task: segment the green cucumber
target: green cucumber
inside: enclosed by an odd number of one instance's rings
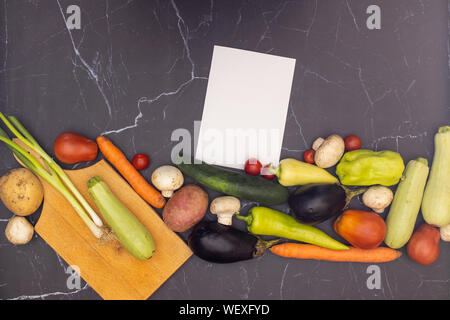
[[[275,182],[271,181],[259,176],[254,176],[239,172],[224,169],[204,163],[198,163],[188,164],[182,163],[177,165],[183,173],[208,188],[225,194],[252,201],[268,206],[281,204],[286,202],[289,196],[289,192],[286,188]]]
[[[439,128],[438,132],[435,136],[435,151],[430,173],[430,177],[425,189],[422,205],[422,213],[425,220],[428,224],[443,227],[450,224],[450,126],[444,126]]]
[[[429,171],[428,162],[424,157],[409,161],[405,170],[404,175],[397,188],[386,222],[387,230],[384,242],[391,248],[396,249],[403,247],[409,240],[413,232],[415,224],[420,208]]]
[[[142,260],[146,260],[152,257],[155,250],[155,246],[151,235],[145,227],[121,201],[116,197],[105,183],[98,177],[94,177],[88,181],[88,191],[102,215],[104,219],[120,242],[125,249],[136,258]]]

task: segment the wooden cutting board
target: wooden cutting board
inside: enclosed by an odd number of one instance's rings
[[[114,300],[141,300],[146,299],[154,292],[193,254],[181,238],[169,229],[157,214],[106,161],[102,160],[92,166],[79,170],[70,170],[66,171],[73,183],[95,210],[99,212],[88,193],[87,183],[90,178],[98,176],[109,186],[112,191],[136,216],[148,229],[152,235],[155,243],[156,251],[151,259],[142,262],[132,256],[115,241],[101,243],[92,234],[71,206],[62,195],[45,181],[41,179],[44,189],[44,202],[41,215],[35,227],[37,233],[71,266],[78,266],[81,276],[103,299]]]

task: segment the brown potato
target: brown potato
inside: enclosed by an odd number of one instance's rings
[[[207,210],[209,202],[208,194],[203,189],[196,185],[191,184],[183,187],[176,192],[174,194],[167,203],[163,211],[163,219],[170,229],[176,232],[183,232],[188,230],[197,224],[204,216]]]
[[[42,185],[40,181],[30,170],[23,168],[18,168],[10,171],[0,179],[0,198],[6,207],[15,214],[21,216],[27,216],[37,211],[43,201],[44,193]]]

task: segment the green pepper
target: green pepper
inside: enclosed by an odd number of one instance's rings
[[[322,231],[317,228],[297,222],[293,217],[281,212],[265,207],[253,207],[249,212],[247,216],[235,215],[238,219],[246,221],[247,225],[248,231],[254,234],[261,235],[274,236],[294,240],[317,245],[323,247],[336,250],[348,250],[349,248],[343,244],[335,240]]]
[[[340,180],[341,184],[354,186],[359,185],[361,186],[376,185],[392,186],[397,184],[401,178],[405,167],[403,160],[399,153],[391,151],[381,151],[377,152],[369,150],[360,149],[346,153],[342,158],[336,168],[336,173]]]

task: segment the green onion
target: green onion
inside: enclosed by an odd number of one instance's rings
[[[76,188],[62,168],[46,153],[32,136],[15,117],[5,117],[0,111],[0,118],[16,137],[28,147],[39,155],[47,167],[46,169],[38,160],[19,145],[9,138],[6,132],[0,128],[0,141],[4,142],[6,145],[26,167],[45,180],[61,193],[72,206],[90,230],[97,238],[101,238],[104,234],[104,230],[102,229],[103,223],[100,218]]]

